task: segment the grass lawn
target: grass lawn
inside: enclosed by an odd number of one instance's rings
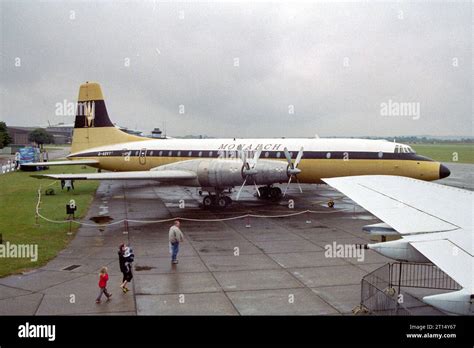
[[[474,144],[411,144],[412,148],[419,154],[433,159],[438,161],[445,162],[474,163]],[[457,153],[457,161],[454,159]]]
[[[0,259],[0,277],[38,267],[46,263],[59,253],[75,235],[68,236],[69,224],[61,224],[49,223],[39,218],[39,226],[35,225],[35,209],[37,202],[37,190],[41,184],[42,200],[40,213],[46,217],[55,220],[63,220],[67,218],[65,207],[70,199],[74,199],[78,208],[76,212],[76,218],[81,218],[85,215],[92,200],[99,183],[95,181],[81,181],[75,182],[75,191],[61,191],[60,182],[46,179],[41,180],[30,177],[30,174],[95,172],[95,169],[89,167],[85,168],[81,166],[63,166],[59,167],[52,167],[48,170],[35,172],[17,172],[0,175],[0,231],[2,235],[4,244],[8,241],[17,244],[38,244],[38,260],[33,263],[30,259],[8,258]],[[44,193],[47,185],[53,184],[49,187],[53,188],[56,194],[47,197]],[[79,225],[73,224],[73,232],[77,231]]]

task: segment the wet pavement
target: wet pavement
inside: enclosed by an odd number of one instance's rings
[[[444,179],[437,181],[439,183],[464,189],[470,190],[474,190],[474,164],[457,163],[452,162],[448,163],[443,163],[451,170],[451,175]]]
[[[363,262],[355,258],[329,257],[325,256],[325,246],[333,244],[365,244],[369,242],[369,236],[361,231],[362,226],[379,221],[336,191],[325,185],[303,185],[304,194],[300,194],[296,187],[292,187],[286,200],[279,203],[262,202],[256,198],[252,187],[245,188],[239,201],[226,211],[207,211],[200,208],[201,198],[195,188],[157,186],[152,182],[103,181],[84,221],[93,225],[91,219],[99,217],[113,223],[125,218],[145,221],[182,217],[197,220],[181,222],[186,241],[180,245],[179,265],[171,265],[168,241],[169,222],[148,224],[132,223],[120,223],[106,227],[97,225],[81,227],[70,245],[45,266],[24,274],[0,278],[0,315],[186,315],[352,315],[352,309],[360,303],[360,281],[363,276],[390,261],[371,250],[365,250]],[[119,270],[117,248],[121,242],[129,243],[135,252],[134,277],[129,293],[125,294],[118,288],[122,277]],[[108,266],[110,278],[108,288],[113,294],[111,301],[96,304],[98,272],[102,266]],[[469,185],[470,171],[462,167],[459,174],[452,168],[455,174],[450,183],[446,178],[441,183]],[[303,214],[289,217],[229,219],[247,213],[269,216],[289,214],[308,209],[314,214]],[[442,314],[414,298],[411,310],[416,314]],[[327,207],[328,199],[334,199],[336,204],[333,209]],[[202,221],[205,219],[228,219],[217,222]],[[289,200],[294,201],[294,209],[288,208]]]

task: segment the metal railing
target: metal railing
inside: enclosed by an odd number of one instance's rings
[[[391,282],[392,264],[388,263],[383,266],[364,276],[361,282],[361,307],[373,314],[388,315],[410,315],[409,311],[403,304],[398,302],[398,295]]]
[[[366,309],[369,313],[379,315],[412,315],[409,310],[403,303],[399,302],[397,292],[393,288],[387,287],[383,289],[380,289],[364,279],[361,280],[361,306],[359,307]]]
[[[429,289],[450,290],[458,290],[462,287],[434,265],[428,264],[398,262],[396,263],[388,263],[363,277],[361,281],[361,299],[360,308],[369,313],[379,315],[411,315],[410,311],[405,304],[407,298],[415,298],[412,296],[402,291],[402,288],[412,287]]]
[[[8,160],[6,164],[4,164],[0,165],[0,174],[4,174],[15,171],[16,170],[15,166],[16,168],[15,162],[13,161]]]
[[[408,263],[402,262],[404,263],[392,263],[390,267],[391,276],[390,274],[391,283],[399,287],[409,287],[424,288],[446,290],[460,290],[461,286],[436,266],[432,264]]]

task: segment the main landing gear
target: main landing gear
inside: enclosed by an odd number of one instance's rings
[[[223,209],[227,207],[232,204],[232,200],[230,197],[218,194],[216,194],[210,195],[212,194],[204,196],[203,201],[203,206],[205,209],[209,209],[216,208]]]
[[[258,188],[259,193],[258,198],[264,200],[278,201],[281,200],[282,196],[282,190],[278,187],[267,186],[263,186]]]
[[[231,205],[233,201],[230,197],[223,194],[223,191],[216,192],[211,190],[208,195],[204,195],[202,202],[204,209],[224,209]],[[258,198],[264,200],[269,200],[275,202],[280,201],[283,195],[282,191],[279,187],[267,186],[262,186],[258,188]],[[203,196],[203,191],[199,189],[198,193]]]

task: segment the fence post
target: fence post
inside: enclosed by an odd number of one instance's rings
[[[398,287],[398,294],[400,294],[401,288],[401,284],[402,268],[402,262],[400,262],[399,265],[399,272]],[[398,301],[397,302],[398,304]]]

